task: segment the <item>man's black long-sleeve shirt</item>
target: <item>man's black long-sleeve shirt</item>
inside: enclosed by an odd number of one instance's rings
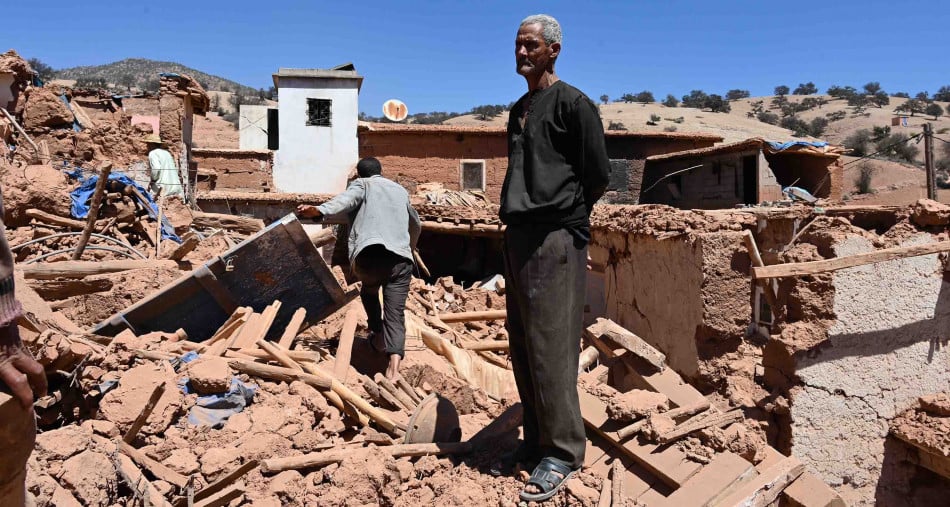
[[[511,108],[507,129],[509,164],[501,195],[500,217],[505,224],[526,224],[566,228],[585,243],[589,237],[589,216],[594,203],[603,195],[608,183],[610,167],[605,145],[604,133],[597,106],[582,92],[562,81],[558,81],[548,87],[525,95]],[[521,117],[528,111],[522,127]]]

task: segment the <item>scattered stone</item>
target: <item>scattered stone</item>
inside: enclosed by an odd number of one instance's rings
[[[911,216],[911,220],[916,224],[922,227],[942,226],[950,224],[950,206],[928,199],[919,199],[913,207]]]
[[[85,451],[65,461],[59,479],[63,486],[69,489],[77,499],[87,505],[110,505],[112,496],[115,491],[116,481],[116,470],[107,455],[91,451]]]
[[[170,468],[186,476],[197,472],[200,468],[196,455],[190,450],[186,448],[180,448],[172,451],[167,459],[162,462]]]
[[[82,507],[82,504],[67,490],[61,486],[57,486],[50,500],[50,505],[58,507]]]
[[[600,495],[598,491],[587,486],[579,479],[575,477],[568,480],[566,484],[566,490],[584,505],[598,505]]]
[[[919,401],[922,409],[927,412],[933,415],[946,417],[950,417],[950,396],[946,393],[939,393],[935,394],[922,396]]]
[[[38,434],[36,438],[36,447],[40,455],[47,460],[64,460],[73,456],[88,448],[92,440],[92,428],[76,425],[70,425],[57,429]]]
[[[283,501],[288,503],[299,497],[304,488],[303,481],[303,477],[297,470],[288,470],[278,474],[272,478],[268,486],[268,490]]]
[[[400,459],[395,462],[394,466],[397,473],[401,482],[405,482],[409,480],[415,476],[415,470],[413,465],[410,460],[406,459]]]
[[[241,462],[242,452],[238,449],[229,447],[227,448],[215,447],[209,449],[202,454],[200,458],[200,471],[208,481],[213,481],[217,479],[219,475],[239,466]]]
[[[138,416],[150,397],[156,385],[165,381],[165,390],[148,419],[146,424],[140,431],[140,435],[149,435],[160,434],[174,422],[182,412],[184,395],[177,386],[174,374],[157,365],[145,364],[130,369],[122,375],[118,387],[105,395],[100,404],[100,413],[103,418],[113,422],[123,431],[127,430]]]
[[[226,392],[230,384],[232,374],[226,358],[211,356],[213,357],[202,357],[189,363],[187,369],[187,374],[190,380],[190,384],[198,394],[214,394]]]
[[[110,421],[102,420],[88,420],[82,423],[83,428],[88,428],[96,434],[108,438],[113,438],[118,437],[120,433],[116,424]]]
[[[624,422],[629,422],[665,410],[669,407],[669,400],[667,396],[661,393],[637,389],[633,389],[618,396],[613,396],[608,400],[606,409],[609,417],[613,420]]]

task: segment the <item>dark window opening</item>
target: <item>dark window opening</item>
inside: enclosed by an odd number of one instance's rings
[[[279,132],[278,113],[278,109],[267,109],[267,147],[271,150],[279,150]]]
[[[472,162],[462,162],[461,167],[462,172],[461,179],[462,190],[485,190],[485,186],[484,175],[485,165],[484,161],[474,161]]]
[[[757,160],[757,156],[745,156],[742,160],[743,188],[743,202],[747,204],[758,204],[758,185]]]
[[[331,126],[331,109],[332,101],[329,99],[324,99],[308,98],[307,101],[308,108],[306,126]]]

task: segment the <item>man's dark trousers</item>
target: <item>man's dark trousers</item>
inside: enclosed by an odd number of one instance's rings
[[[586,438],[577,392],[577,373],[585,296],[587,245],[575,239],[566,229],[525,225],[507,225],[505,237],[507,326],[509,332],[510,352],[514,374],[524,410],[524,439],[527,451],[532,458],[554,457],[573,469],[583,466]]]
[[[404,357],[405,339],[405,327],[404,316],[405,304],[410,285],[413,265],[410,261],[388,250],[381,245],[371,245],[362,250],[354,261],[354,272],[362,284],[360,297],[368,318],[368,324],[371,331],[382,334],[385,343],[384,352],[388,354],[398,354]],[[379,292],[381,286],[383,290],[383,307],[380,309]]]

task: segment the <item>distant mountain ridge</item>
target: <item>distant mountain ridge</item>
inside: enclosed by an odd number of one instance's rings
[[[120,86],[131,86],[143,89],[153,88],[157,82],[159,73],[165,72],[186,74],[194,78],[208,90],[223,91],[238,91],[243,95],[256,94],[258,90],[225,78],[205,73],[201,71],[178,63],[152,60],[141,58],[129,58],[108,64],[93,66],[80,66],[57,70],[54,75],[58,79],[103,79],[108,83]]]

